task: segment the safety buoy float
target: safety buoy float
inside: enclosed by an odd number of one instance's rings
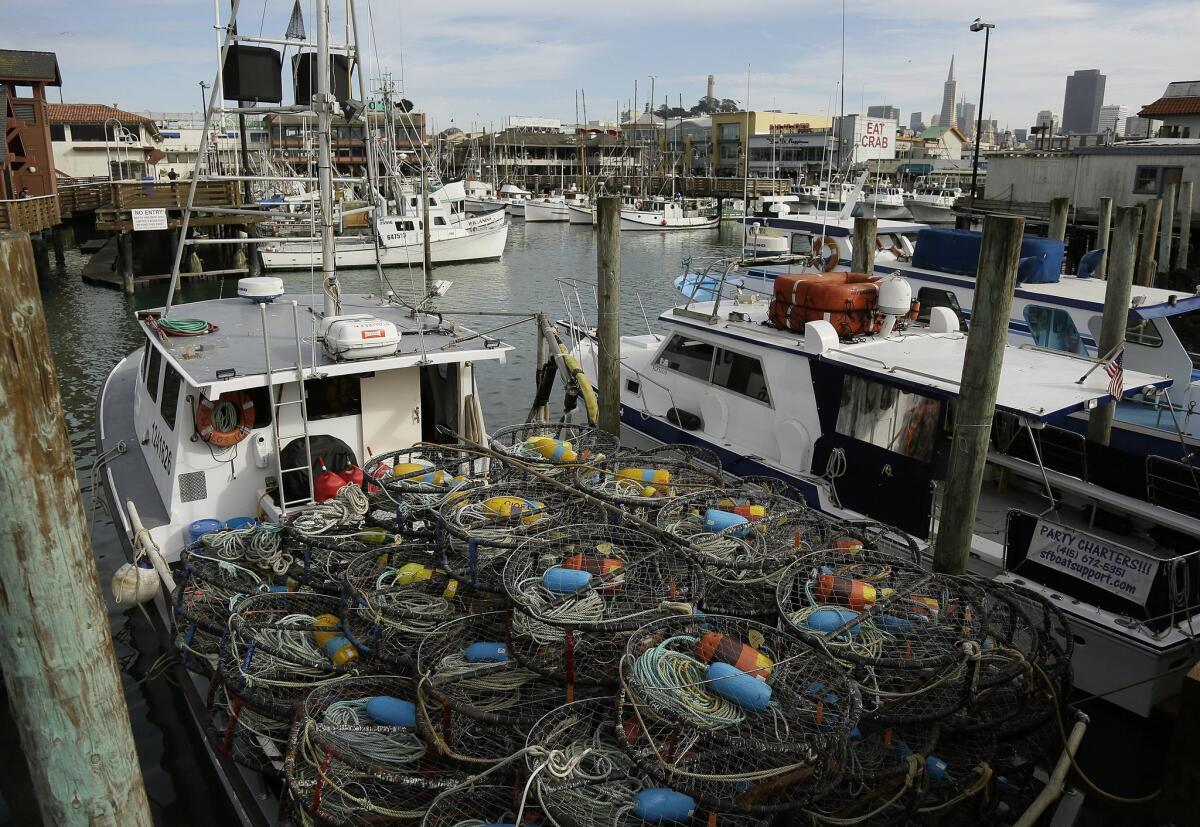
[[[230,447],[243,441],[249,434],[255,423],[255,411],[254,404],[249,394],[243,391],[235,391],[222,394],[215,402],[202,396],[197,409],[195,421],[197,433],[205,442],[218,447]]]
[[[832,272],[838,265],[840,258],[840,252],[836,240],[827,236],[818,236],[813,239],[812,246],[814,258],[819,262],[819,268],[826,272]],[[822,258],[821,251],[825,249],[829,249],[830,253],[827,259]]]
[[[668,221],[664,218],[660,220],[660,225],[665,226],[666,226],[667,222]]]

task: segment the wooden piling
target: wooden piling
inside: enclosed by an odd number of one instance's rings
[[[1109,357],[1125,340],[1128,315],[1135,265],[1135,251],[1141,218],[1141,207],[1118,207],[1113,241],[1110,274],[1106,284],[1105,303],[1098,349],[1100,358]],[[1090,411],[1087,437],[1089,441],[1107,445],[1110,439],[1116,404],[1108,400]]]
[[[123,290],[131,295],[134,291],[134,273],[132,231],[121,231],[118,236],[118,260],[120,264]]]
[[[851,272],[873,274],[876,248],[877,218],[859,216],[854,219],[852,246],[852,261]]]
[[[421,196],[423,200],[423,205],[421,214],[423,239],[424,271],[428,290],[428,282],[431,278],[433,267],[431,248],[431,232],[430,227],[431,223],[429,211],[429,190],[427,170],[422,165],[421,180]]]
[[[951,452],[934,552],[934,571],[952,574],[965,573],[970,550],[994,413],[1024,228],[1024,219],[1018,216],[986,215],[984,221],[973,312],[967,343],[952,439]]]
[[[620,199],[615,196],[602,196],[597,201],[597,359],[599,427],[618,437],[620,433],[620,335],[619,324],[621,259],[620,242]]]
[[[1065,196],[1051,199],[1050,205],[1049,224],[1047,237],[1060,240],[1065,242],[1067,224],[1070,207],[1070,198]]]
[[[1173,228],[1177,189],[1176,184],[1172,183],[1167,185],[1164,195],[1162,212],[1160,220],[1160,229],[1158,251],[1158,258],[1156,272],[1163,275],[1170,271]]]
[[[1190,240],[1192,225],[1193,199],[1194,195],[1193,182],[1189,180],[1181,183],[1179,202],[1180,216],[1180,234],[1179,247],[1177,255],[1177,269],[1187,270],[1190,253]]]
[[[7,286],[0,296],[0,385],[0,447],[7,458],[0,465],[0,611],[0,667],[45,825],[87,826],[152,824],[97,574],[38,287],[28,234],[0,232],[0,271]]]
[[[1104,250],[1099,264],[1095,272],[1095,277],[1101,279],[1107,278],[1107,272],[1109,257],[1110,230],[1111,230],[1113,207],[1113,197],[1101,197],[1098,214],[1098,234],[1096,248]]]
[[[1143,221],[1141,239],[1138,254],[1138,261],[1135,276],[1135,283],[1140,286],[1152,286],[1155,269],[1156,241],[1162,206],[1162,200],[1157,198],[1146,201],[1143,206]]]
[[[65,244],[63,227],[60,225],[51,229],[51,237],[55,263],[60,267],[65,266]]]

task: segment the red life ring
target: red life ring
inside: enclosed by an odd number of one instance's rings
[[[201,397],[196,413],[195,424],[198,435],[206,442],[217,447],[231,447],[241,442],[248,436],[255,423],[255,411],[254,404],[249,394],[243,390],[222,394],[215,403],[205,397]]]
[[[831,272],[838,266],[840,259],[840,251],[835,239],[827,236],[816,236],[812,242],[812,253],[816,262],[822,262],[821,250],[826,248],[830,250],[830,256],[817,266],[825,272]]]

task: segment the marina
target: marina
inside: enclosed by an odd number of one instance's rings
[[[237,0],[213,14],[201,113],[48,101],[68,83],[55,52],[0,48],[0,98],[8,140],[0,171],[0,443],[9,448],[0,524],[13,552],[0,558],[2,746],[19,759],[0,782],[0,825],[233,824],[245,827],[564,827],[1185,824],[1198,805],[1192,737],[1200,728],[1200,476],[1195,467],[1200,429],[1200,268],[1193,266],[1196,82],[1174,81],[1117,136],[1098,69],[1068,77],[1064,124],[1052,111],[1020,139],[982,109],[992,22],[963,25],[984,46],[978,107],[959,95],[953,56],[932,127],[889,106],[846,105],[845,9],[840,81],[824,107],[752,109],[753,72],[736,100],[707,93],[690,109],[652,73],[609,122],[575,89],[575,121],[519,114],[439,128],[440,92],[375,41],[395,25],[367,0],[242,9]]]

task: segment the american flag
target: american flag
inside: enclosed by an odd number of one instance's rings
[[[1120,400],[1123,395],[1123,349],[1116,354],[1116,356],[1106,364],[1105,370],[1110,379],[1108,389],[1114,400]]]

